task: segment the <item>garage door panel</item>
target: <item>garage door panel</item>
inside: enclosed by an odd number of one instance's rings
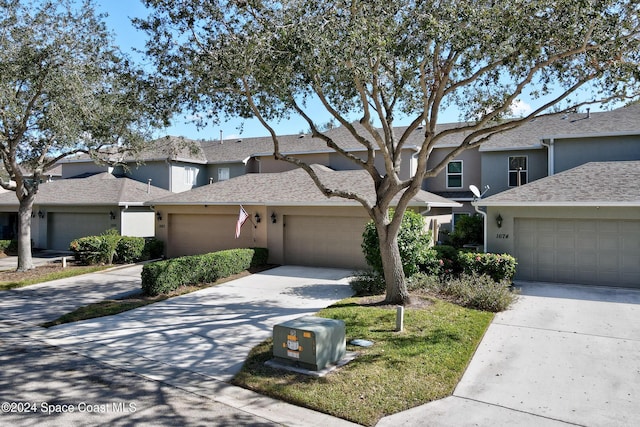
[[[588,220],[515,218],[515,254],[519,262],[517,274],[518,279],[558,282],[593,284],[609,286],[623,286],[640,287],[640,221],[620,220]],[[532,254],[532,242],[535,247]]]
[[[366,266],[361,248],[362,236],[367,219],[357,217],[328,217],[295,215],[285,217],[284,239],[285,263],[295,265],[307,265],[352,268],[362,268]]]
[[[254,239],[254,232],[252,224],[248,221],[243,225],[239,239],[235,239],[235,227],[238,219],[238,215],[208,215],[186,214],[170,214],[168,221],[169,243],[166,254],[171,257],[200,254],[235,248],[243,248],[255,246]]]
[[[108,213],[79,213],[57,212],[50,212],[47,216],[48,239],[47,244],[48,248],[58,250],[69,250],[69,243],[75,239],[88,236],[100,235],[112,226]]]

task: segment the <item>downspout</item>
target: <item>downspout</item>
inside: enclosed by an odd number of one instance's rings
[[[420,215],[424,217],[425,216],[429,213],[432,208],[430,205],[427,205],[427,209],[423,211],[420,212]],[[431,242],[432,246],[435,246],[435,228],[434,231],[432,234],[431,238]]]
[[[554,170],[554,164],[555,160],[554,153],[554,138],[550,138],[548,144],[547,142],[546,144],[544,140],[540,141],[543,146],[548,148],[548,176],[554,175],[555,171]]]

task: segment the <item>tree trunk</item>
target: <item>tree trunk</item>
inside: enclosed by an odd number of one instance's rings
[[[382,262],[386,287],[386,294],[385,303],[392,304],[406,305],[410,303],[410,298],[407,290],[405,277],[399,250],[398,245],[397,232],[395,236],[389,236],[387,232],[379,230],[380,253]]]
[[[34,200],[35,196],[25,196],[19,201],[18,220],[18,260],[17,271],[26,271],[35,268],[32,258],[31,247],[31,218]]]

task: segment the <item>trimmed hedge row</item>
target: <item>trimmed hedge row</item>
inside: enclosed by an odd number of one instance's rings
[[[75,260],[83,264],[89,265],[103,263],[111,264],[112,263],[124,264],[131,263],[146,259],[152,259],[161,257],[163,249],[163,243],[155,238],[147,239],[140,237],[124,236],[120,236],[115,232],[106,232],[99,236],[88,236],[77,239],[71,242],[70,246],[70,250],[74,252]]]
[[[233,249],[199,255],[188,256],[150,263],[144,266],[142,272],[142,290],[145,295],[153,296],[170,292],[182,286],[213,282],[218,279],[239,273],[251,267],[265,265],[268,257],[268,250],[264,248],[255,248],[251,249]]]

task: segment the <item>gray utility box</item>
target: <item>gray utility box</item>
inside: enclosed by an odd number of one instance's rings
[[[311,370],[322,370],[329,364],[335,363],[345,356],[346,348],[345,325],[344,321],[310,316],[305,316],[273,326],[273,354],[274,360]]]

